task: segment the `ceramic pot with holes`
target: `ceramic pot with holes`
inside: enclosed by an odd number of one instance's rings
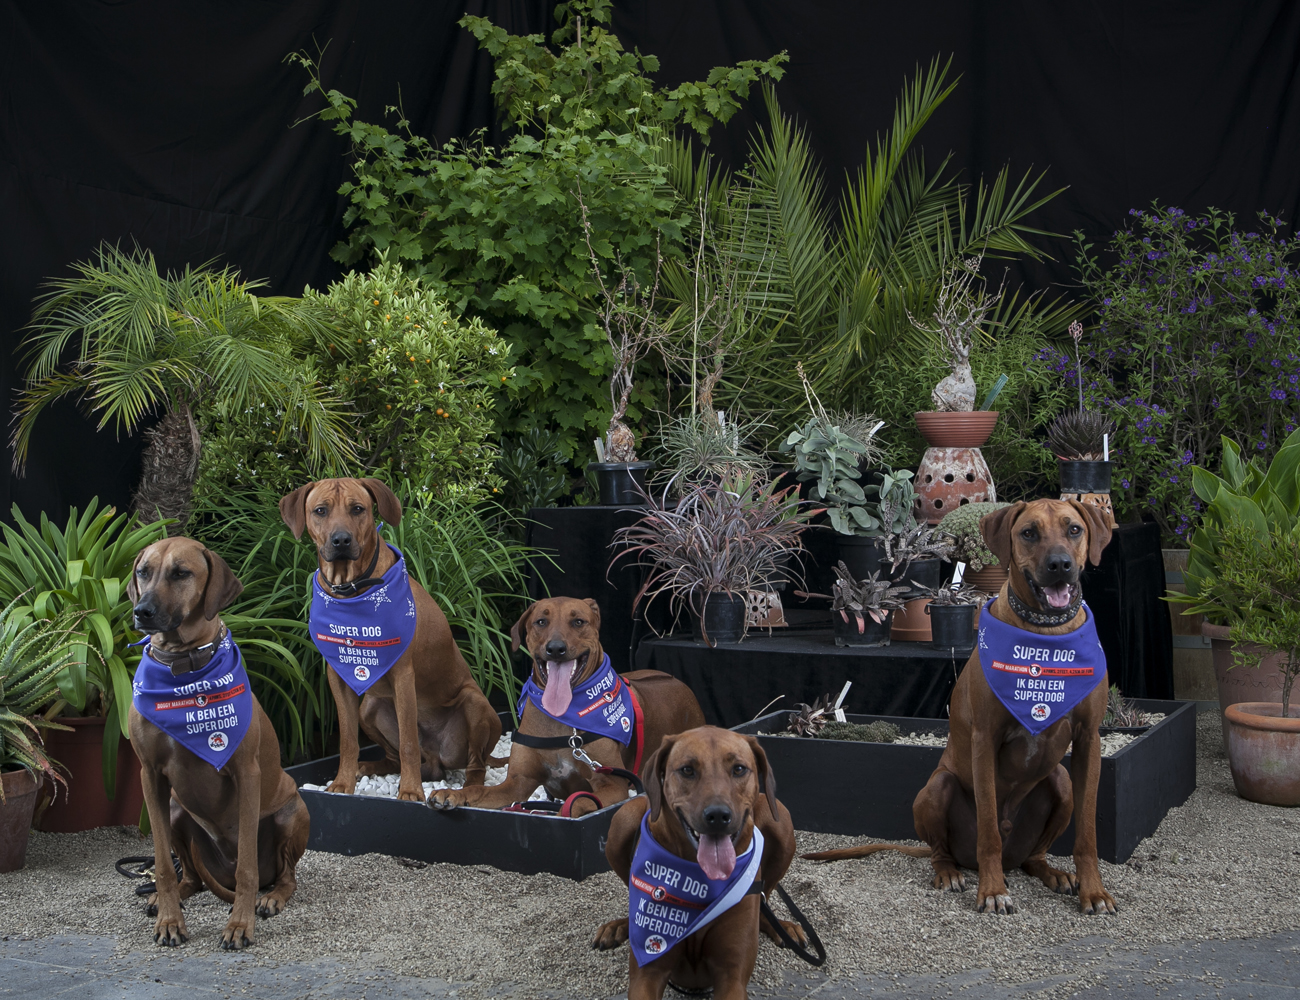
[[[923,457],[914,480],[917,497],[916,517],[934,524],[957,507],[972,502],[995,502],[997,497],[990,470],[980,450],[996,426],[998,411],[951,412],[919,411],[914,416],[918,427],[930,446]]]

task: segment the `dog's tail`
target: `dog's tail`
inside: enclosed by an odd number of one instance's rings
[[[222,901],[233,905],[235,898],[235,893],[215,880],[202,863],[197,850],[191,848],[189,856],[200,879],[209,890]]]
[[[929,858],[933,850],[929,847],[917,847],[889,844],[868,844],[848,848],[802,854],[801,857],[805,859],[827,862],[859,858],[885,851],[895,851],[914,858]]]

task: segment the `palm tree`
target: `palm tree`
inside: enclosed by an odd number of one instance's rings
[[[70,394],[83,400],[102,428],[112,423],[119,432],[135,433],[147,415],[162,414],[157,424],[145,432],[142,476],[132,503],[143,519],[176,518],[178,531],[188,518],[201,445],[196,409],[239,411],[272,402],[285,413],[276,438],[298,437],[305,442],[312,465],[345,464],[354,458],[347,413],[318,378],[313,364],[296,345],[320,339],[328,329],[325,320],[296,298],[254,296],[263,281],[242,281],[237,271],[207,264],[161,275],[151,252],[137,248],[130,254],[105,243],[92,261],[74,263],[74,277],[50,280],[47,293],[38,297],[24,348],[25,386],[19,395],[13,441],[15,471],[21,473],[27,460],[33,427],[41,412],[53,402]]]

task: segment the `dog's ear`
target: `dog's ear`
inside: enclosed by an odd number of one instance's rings
[[[1113,531],[1108,518],[1101,508],[1075,500],[1067,501],[1079,514],[1087,525],[1089,538],[1088,561],[1093,565],[1099,565],[1102,552],[1112,539]]]
[[[389,487],[382,481],[376,478],[364,478],[359,480],[369,493],[377,505],[380,518],[387,524],[395,526],[400,523],[402,512],[401,503]]]
[[[129,599],[133,605],[138,602],[140,595],[140,590],[136,578],[136,569],[147,551],[153,546],[148,546],[139,552],[135,558],[129,580],[127,586],[127,594]]]
[[[211,620],[223,609],[229,606],[242,592],[244,588],[222,557],[204,547],[203,552],[209,568],[209,574],[203,597],[203,612],[206,620]]]
[[[295,490],[281,498],[278,505],[283,521],[290,529],[295,539],[300,539],[304,530],[306,522],[306,510],[305,506],[307,495],[315,485],[314,481]]]
[[[650,821],[654,822],[659,816],[663,802],[663,781],[668,759],[677,739],[676,734],[663,737],[658,749],[652,754],[643,766],[641,777],[645,788],[650,808]]]
[[[756,737],[752,736],[745,736],[754,756],[759,785],[759,790],[766,796],[771,814],[775,818],[777,814],[776,781],[764,749]]]
[[[584,600],[591,610],[593,617],[592,623],[598,631],[601,623],[601,611],[597,602],[594,599],[588,598]]]
[[[1010,571],[1012,551],[1011,529],[1015,521],[1026,505],[1022,500],[1009,506],[999,509],[983,516],[979,522],[979,528],[986,545],[998,560],[999,564]]]
[[[536,607],[536,603],[530,605],[510,629],[511,645],[511,651],[515,652],[525,644],[528,621]]]

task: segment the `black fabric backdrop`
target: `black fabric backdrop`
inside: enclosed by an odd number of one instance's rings
[[[281,62],[287,52],[325,42],[324,81],[360,100],[360,115],[376,121],[399,97],[417,130],[443,138],[491,124],[490,62],[454,23],[467,8],[518,32],[548,31],[552,0],[334,0],[198,0],[185,4],[83,0],[0,0],[0,332],[0,390],[10,399],[16,382],[12,350],[40,280],[89,255],[100,241],[140,241],[170,267],[218,258],[288,294],[327,282],[336,271],[327,254],[341,233],[338,187],[347,170],[345,145],[323,124],[290,125],[320,105],[301,96],[302,72]],[[702,76],[714,65],[789,49],[792,63],[779,91],[784,107],[807,125],[833,191],[889,119],[899,86],[920,61],[951,53],[963,83],[921,136],[931,162],[949,150],[966,178],[992,174],[1001,166],[1049,168],[1048,183],[1071,188],[1039,214],[1042,228],[1104,239],[1128,212],[1157,198],[1193,211],[1213,204],[1249,218],[1261,207],[1294,219],[1300,195],[1300,145],[1295,140],[1300,104],[1300,5],[1284,0],[1231,4],[1208,0],[1116,0],[1072,5],[1017,2],[899,4],[854,0],[618,0],[615,25],[625,43],[660,56],[664,84]],[[138,471],[138,445],[92,430],[71,406],[42,419],[26,480],[8,480],[2,502],[55,514],[96,494],[123,505]],[[715,138],[714,147],[727,162],[739,163],[754,118],[745,112]],[[1070,280],[1066,243],[1046,240],[1055,262],[1020,272],[1035,286]]]

